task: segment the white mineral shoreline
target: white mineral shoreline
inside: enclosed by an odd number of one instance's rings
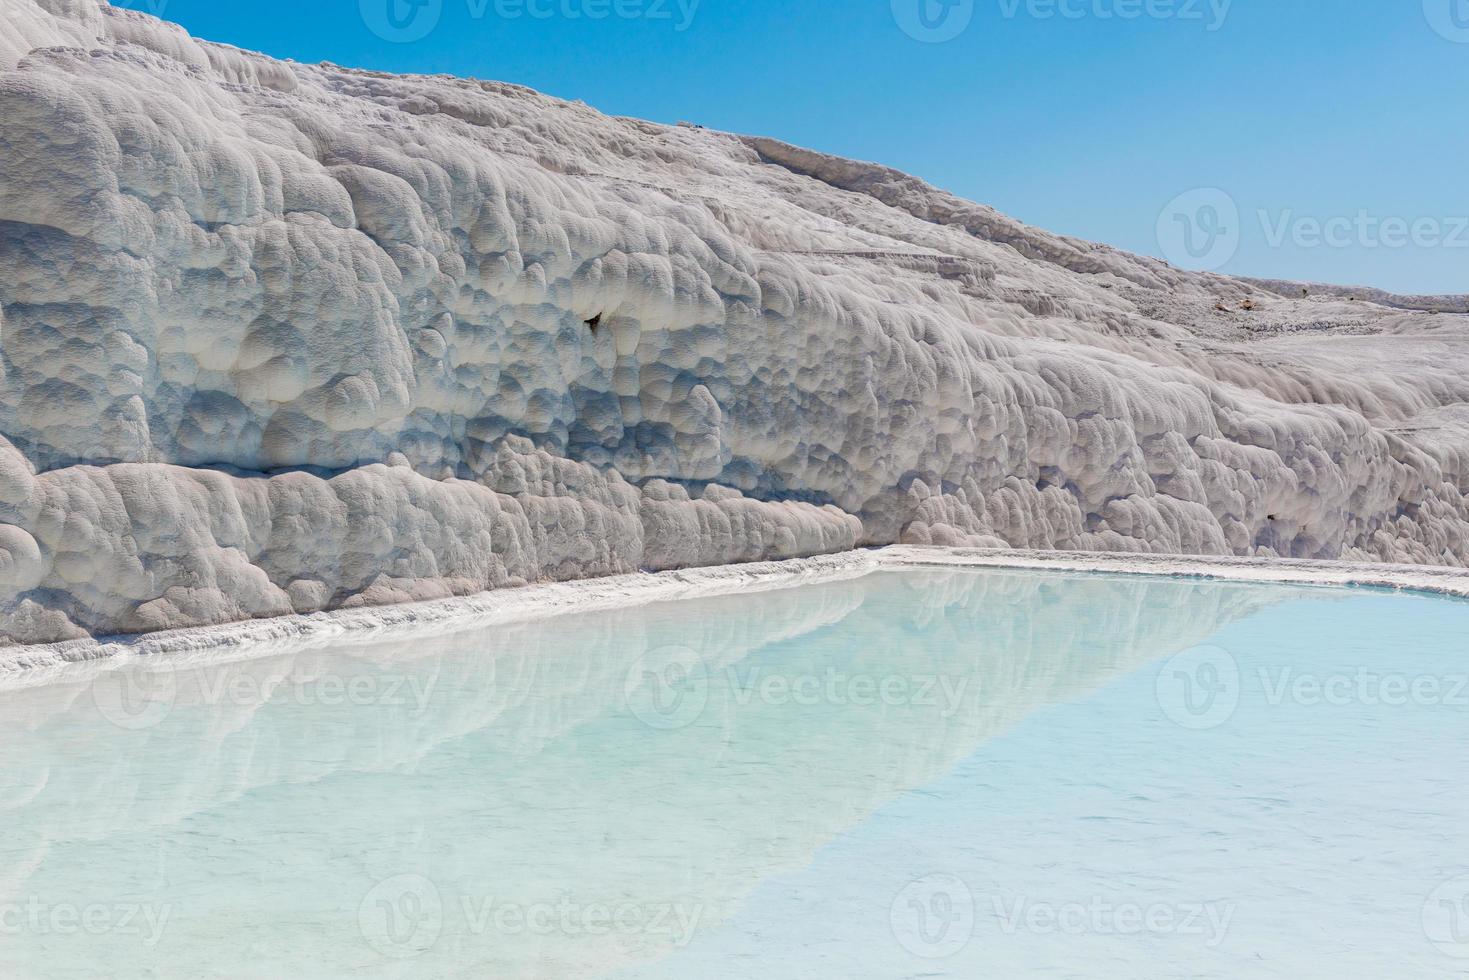
[[[249,659],[290,649],[321,646],[346,637],[355,640],[444,633],[486,626],[700,597],[777,590],[811,584],[859,578],[884,569],[935,567],[1142,575],[1270,584],[1337,587],[1378,587],[1469,599],[1469,570],[1423,566],[1289,560],[894,546],[887,548],[773,562],[617,576],[499,590],[471,596],[392,606],[343,610],[129,636],[68,641],[55,644],[0,647],[0,688],[48,683],[81,664],[114,668],[143,657],[168,657],[170,665]]]

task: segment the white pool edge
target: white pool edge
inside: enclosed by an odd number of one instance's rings
[[[757,592],[860,577],[882,569],[937,567],[1124,574],[1292,585],[1376,587],[1469,598],[1469,569],[1290,560],[893,546],[885,548],[782,561],[618,576],[498,590],[471,596],[391,606],[352,609],[160,632],[136,636],[77,640],[55,644],[0,647],[0,675],[8,686],[47,683],[80,664],[115,668],[141,657],[167,656],[169,664],[244,659],[288,647],[313,647],[349,636],[355,639],[389,638],[398,633],[445,632],[696,597]]]
[[[961,567],[1129,574],[1277,584],[1384,588],[1469,598],[1469,569],[1446,567],[1284,559],[978,549],[902,546],[895,546],[876,552],[884,565],[911,567]]]
[[[67,668],[87,663],[115,667],[146,657],[167,657],[170,665],[252,658],[266,652],[314,647],[342,639],[368,640],[409,633],[418,636],[528,621],[569,614],[625,608],[657,602],[724,594],[749,593],[865,576],[883,565],[876,552],[860,551],[800,559],[654,573],[641,573],[501,589],[466,596],[395,605],[354,608],[128,636],[72,640],[53,644],[0,647],[0,682],[9,687],[22,678],[28,684]]]

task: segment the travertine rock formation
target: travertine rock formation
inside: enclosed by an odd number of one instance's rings
[[[1038,231],[898,173],[765,140],[615,118],[504,84],[296,65],[193,39],[175,26],[89,0],[0,0],[0,641],[36,642],[473,592],[524,581],[814,554],[888,541],[1460,563],[1468,561],[1469,319],[1292,288],[1181,272],[1156,261]]]

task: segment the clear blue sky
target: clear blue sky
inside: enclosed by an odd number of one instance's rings
[[[1238,209],[1237,247],[1207,257],[1226,272],[1373,285],[1408,292],[1469,292],[1469,125],[1469,0],[608,0],[118,0],[183,24],[194,35],[286,57],[403,72],[442,72],[517,82],[560,97],[581,99],[606,112],[774,136],[834,153],[886,163],[1042,227],[1154,255],[1164,253],[1156,228],[1177,195],[1198,188],[1221,188]],[[920,2],[938,34],[958,33],[940,44],[915,40],[900,24],[923,36]],[[1309,222],[1339,219],[1324,244]],[[391,3],[403,29],[398,38],[385,14]]]

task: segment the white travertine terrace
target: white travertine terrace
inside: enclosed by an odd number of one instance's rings
[[[1032,229],[896,172],[764,140],[616,118],[507,84],[299,65],[196,40],[171,24],[88,0],[0,0],[0,642],[33,643],[463,595],[515,584],[824,554],[889,543],[1325,559],[1464,566],[1469,560],[1469,322],[1458,305],[1179,272],[1163,263]]]
[[[1037,711],[1087,696],[1281,601],[1280,592],[1105,576],[1057,590],[1048,577],[912,569],[892,584],[865,587],[818,573],[870,561],[862,554],[786,563],[810,587],[704,599],[697,611],[604,609],[596,616],[484,626],[462,618],[452,631],[339,635],[332,644],[278,642],[239,662],[175,655],[67,666],[31,687],[33,672],[0,673],[0,810],[6,822],[7,861],[0,865],[0,896],[11,902],[44,891],[58,867],[100,864],[121,853],[134,867],[153,867],[166,841],[169,881],[193,882],[220,867],[219,820],[268,796],[251,829],[256,838],[291,840],[294,858],[271,866],[331,887],[352,909],[373,882],[408,866],[442,882],[446,908],[480,881],[501,900],[525,906],[570,895],[638,896],[641,902],[698,905],[700,928],[717,929],[768,879],[809,866],[821,849],[909,790],[926,787]],[[668,940],[591,931],[550,944],[535,935],[499,932],[476,954],[474,976],[568,980],[606,976],[615,964],[647,964],[671,951]],[[344,970],[329,941],[338,924],[297,904],[280,909],[278,872],[262,871],[231,887],[234,907],[269,910],[276,934],[252,953],[252,976],[323,976]],[[779,705],[741,692],[754,678],[826,676],[835,637],[862,638],[843,669],[862,676],[943,678],[942,694],[910,703]],[[641,678],[670,646],[688,656],[705,695],[700,725],[645,729],[629,711],[628,677]],[[179,977],[221,973],[218,914],[193,901],[181,904],[155,954]],[[411,962],[361,958],[353,967],[366,976],[435,977],[465,974],[453,925]],[[367,840],[396,842],[358,861],[362,881],[303,840],[330,833],[322,801],[356,815],[351,826]],[[60,942],[27,975],[86,976],[95,943]],[[346,677],[392,684],[395,694],[371,705],[335,701],[321,692]],[[477,600],[514,602],[518,591],[592,591],[600,580],[501,592]],[[759,565],[684,572],[692,579],[738,578]],[[678,785],[681,820],[667,820],[668,785]],[[372,775],[406,774],[387,795]],[[6,947],[12,970],[31,947]],[[717,760],[721,779],[693,777]],[[417,830],[400,842],[406,808]],[[453,879],[437,874],[453,854]]]

